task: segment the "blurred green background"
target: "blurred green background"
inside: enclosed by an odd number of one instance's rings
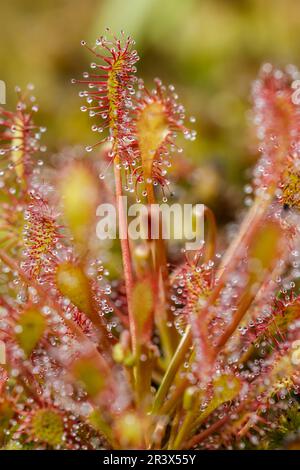
[[[232,194],[239,196],[247,175],[245,170],[253,163],[256,155],[246,113],[250,106],[251,83],[255,78],[261,63],[268,61],[280,66],[290,63],[299,63],[300,17],[300,2],[295,0],[42,0],[11,0],[1,4],[0,53],[1,79],[6,81],[8,91],[7,108],[15,105],[14,85],[23,87],[29,82],[34,82],[40,110],[37,121],[49,128],[45,139],[49,149],[55,150],[67,144],[93,144],[93,136],[90,130],[91,122],[79,109],[82,103],[78,96],[78,87],[71,85],[70,78],[79,77],[93,59],[80,44],[80,40],[85,39],[92,44],[108,25],[115,33],[122,29],[134,36],[141,59],[138,65],[138,72],[150,86],[152,78],[158,76],[168,83],[174,84],[189,114],[197,117],[198,140],[187,145],[185,154],[191,163],[201,167],[196,173],[200,197],[215,207],[223,194],[228,198],[228,186]],[[239,204],[240,197],[230,197],[231,205]],[[179,163],[177,170],[179,179],[183,164]]]

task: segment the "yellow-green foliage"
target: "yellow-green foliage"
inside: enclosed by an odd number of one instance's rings
[[[42,337],[45,331],[46,327],[46,321],[42,313],[37,310],[31,307],[30,309],[23,311],[20,316],[17,327],[16,338],[20,346],[23,350],[27,357],[29,356],[38,343]]]
[[[64,431],[64,427],[62,417],[56,412],[50,409],[40,409],[33,416],[31,425],[32,427],[32,433],[34,438],[53,447],[59,446],[62,442]]]

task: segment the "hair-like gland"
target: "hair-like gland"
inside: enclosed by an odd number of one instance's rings
[[[152,179],[154,171],[153,167],[155,163],[155,160],[158,156],[158,151],[169,133],[168,120],[167,122],[165,109],[162,103],[154,101],[145,106],[140,112],[140,114],[137,120],[137,131],[143,174],[145,180]]]
[[[32,156],[39,150],[44,152],[45,148],[39,144],[40,135],[47,129],[35,125],[33,121],[33,115],[39,108],[34,104],[29,109],[26,93],[22,93],[17,87],[18,99],[16,110],[12,112],[0,107],[0,140],[3,145],[0,151],[0,156],[3,157],[8,169],[14,168],[17,178],[22,187],[25,187],[32,172]],[[34,96],[29,98],[33,100],[35,100]],[[31,86],[27,88],[30,90]]]
[[[61,236],[59,229],[60,227],[56,220],[56,215],[49,206],[47,202],[38,196],[31,193],[31,200],[25,211],[25,220],[23,233],[23,237],[25,248],[25,259],[22,266],[30,277],[38,276],[43,266],[52,264],[55,258],[54,251],[57,243]]]
[[[159,184],[163,187],[168,183],[165,176],[167,171],[166,169],[170,164],[170,150],[176,150],[175,140],[178,132],[182,132],[187,139],[194,139],[194,132],[189,132],[184,125],[185,114],[183,106],[177,103],[177,96],[174,91],[174,87],[170,86],[168,90],[159,79],[155,80],[156,87],[150,93],[144,86],[143,82],[139,80],[139,91],[136,98],[136,114],[134,126],[134,132],[136,136],[136,152],[138,165],[133,172],[138,182],[145,182],[146,186],[146,192],[151,192],[151,186]]]
[[[114,38],[111,42],[104,37],[101,37],[96,43],[96,48],[90,49],[83,40],[81,44],[94,54],[96,58],[102,60],[102,64],[91,63],[91,68],[100,70],[101,74],[94,74],[84,73],[84,80],[73,80],[74,83],[82,83],[87,84],[89,90],[80,93],[80,96],[87,98],[87,102],[93,106],[87,107],[83,106],[80,110],[85,111],[89,108],[89,113],[91,117],[100,115],[103,120],[103,124],[100,128],[96,125],[91,127],[93,131],[103,132],[104,128],[109,128],[109,136],[92,146],[88,146],[85,150],[90,151],[97,145],[105,141],[112,141],[112,157],[118,155],[122,162],[126,162],[132,159],[129,150],[129,146],[132,137],[130,125],[129,113],[132,106],[131,94],[134,93],[133,85],[135,81],[135,75],[136,69],[134,65],[139,59],[136,51],[131,49],[134,42],[130,37],[121,40]],[[96,50],[98,46],[102,48],[103,53],[99,54]]]

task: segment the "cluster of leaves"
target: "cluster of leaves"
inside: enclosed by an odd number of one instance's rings
[[[124,269],[121,276],[109,272],[99,258],[109,248],[96,238],[96,211],[100,202],[114,202],[118,208],[119,231],[126,230],[126,214],[118,199],[125,194],[150,206],[161,197],[166,203],[169,190],[167,170],[182,150],[175,142],[177,134],[193,142],[196,133],[185,126],[185,112],[172,86],[166,87],[157,79],[151,92],[135,76],[138,57],[131,38],[114,38],[108,30],[90,50],[96,59],[91,64],[92,71],[73,81],[86,87],[78,94],[88,102],[80,109],[96,119],[91,131],[105,135],[100,142],[86,148],[88,159],[81,150],[67,150],[54,158],[55,168],[35,158],[45,148],[38,143],[44,129],[35,127],[33,114],[37,109],[33,97],[18,92],[18,105],[13,113],[1,108],[0,135],[2,145],[0,251],[0,332],[2,363],[0,374],[0,438],[2,448],[67,449],[183,449],[197,447],[201,449],[266,448],[297,445],[300,344],[300,298],[296,292],[300,272],[298,190],[300,143],[300,109],[293,99],[293,84],[300,74],[292,66],[283,72],[265,64],[253,88],[254,108],[253,114],[261,156],[254,170],[253,185],[247,187],[247,212],[226,249],[222,237],[217,237],[215,219],[209,208],[204,209],[206,240],[201,249],[179,256],[176,266],[169,264],[167,247],[161,233],[159,239],[137,240],[119,239]],[[111,178],[110,167],[114,169],[115,196],[106,182]]]

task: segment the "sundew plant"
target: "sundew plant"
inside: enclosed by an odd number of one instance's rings
[[[46,148],[39,141],[46,129],[34,123],[37,109],[30,85],[25,93],[17,88],[17,106],[13,112],[1,107],[0,254],[0,445],[2,449],[258,449],[299,448],[300,322],[299,271],[300,145],[300,107],[297,99],[299,72],[292,65],[281,71],[268,64],[263,66],[252,90],[253,101],[252,120],[257,136],[258,160],[247,188],[247,204],[239,219],[236,230],[225,247],[223,233],[219,234],[213,213],[207,206],[204,210],[205,237],[199,250],[181,250],[170,262],[169,241],[162,238],[162,219],[158,237],[136,240],[126,236],[102,242],[97,235],[97,209],[100,203],[113,203],[117,209],[119,231],[127,231],[127,214],[118,202],[122,195],[149,207],[162,201],[168,202],[173,189],[168,178],[168,169],[178,158],[187,159],[181,147],[185,140],[193,141],[196,136],[174,89],[156,78],[151,90],[137,76],[138,53],[134,50],[134,41],[122,33],[116,38],[108,30],[92,47],[82,44],[92,55],[91,71],[72,79],[74,90],[83,100],[82,110],[92,118],[92,142],[84,149],[65,149],[59,154],[45,158]],[[147,224],[153,216],[149,209]],[[106,265],[111,256],[110,270]]]

